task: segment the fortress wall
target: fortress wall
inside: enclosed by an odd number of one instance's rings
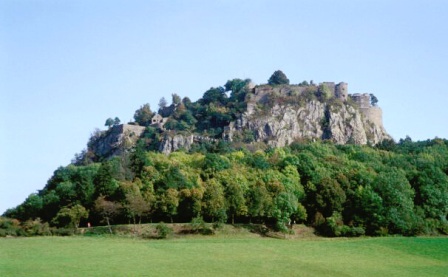
[[[124,134],[131,134],[133,133],[136,137],[140,137],[143,133],[145,131],[146,127],[142,126],[134,125],[123,124],[122,127],[121,133]]]
[[[333,95],[337,94],[335,93],[336,89],[336,86],[334,82],[323,82],[322,85],[325,85],[330,91],[332,95]]]
[[[383,126],[382,116],[382,112],[381,108],[377,107],[371,107],[367,108],[361,108],[361,110],[364,115],[367,119],[373,123],[378,126]]]
[[[259,86],[255,87],[254,92],[250,97],[250,101],[253,102],[257,103],[261,103],[265,102],[268,98],[269,95],[284,96],[295,95],[299,95],[303,93],[306,89],[308,87],[296,85],[281,85],[275,86],[265,85],[261,85],[263,86]]]
[[[269,95],[299,95],[303,93],[310,86],[290,85],[281,85],[275,86],[265,85],[261,85],[253,88],[253,92],[250,97],[250,102],[255,103],[262,103],[267,100]],[[318,85],[323,85],[327,87],[332,95],[339,99],[345,101],[348,97],[348,84],[344,82],[341,82],[337,84],[334,82],[323,82]],[[370,95],[366,93],[361,94],[357,93],[350,96],[358,104],[360,108],[370,108]]]
[[[362,109],[366,109],[370,108],[370,95],[366,93],[362,94],[356,93],[357,94],[353,94],[351,97],[359,106]]]

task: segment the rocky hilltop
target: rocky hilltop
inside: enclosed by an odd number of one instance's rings
[[[213,93],[205,92],[204,98],[195,103],[184,101],[177,103],[153,113],[151,119],[146,126],[134,126],[139,123],[119,125],[103,133],[90,145],[89,150],[102,157],[118,155],[127,149],[131,149],[139,138],[145,135],[145,129],[150,128],[152,135],[151,143],[154,149],[167,154],[180,149],[189,150],[195,143],[224,141],[228,142],[263,143],[273,147],[285,146],[297,141],[329,140],[337,144],[368,144],[375,145],[386,139],[392,139],[385,130],[382,121],[382,110],[376,105],[377,99],[371,94],[348,94],[348,83],[342,83],[325,82],[318,85],[312,84],[289,85],[285,84],[277,85],[255,85],[247,80],[239,90],[238,97],[244,101],[227,102],[224,104],[204,101],[216,92],[223,97],[228,97],[224,89],[214,89]],[[217,110],[222,117],[231,118],[220,125],[220,133],[213,133],[206,129],[197,127],[205,125],[208,121],[217,121],[213,116],[188,128],[179,129],[172,122],[180,123],[186,112],[190,114],[195,123],[200,121],[198,105],[203,105],[208,110]],[[230,114],[228,107],[236,103],[243,108],[237,113]],[[230,99],[234,98],[234,92],[230,91]]]
[[[138,140],[143,134],[145,130],[145,126],[140,126],[125,124],[120,124],[112,127],[106,131],[99,132],[91,138],[91,142],[88,144],[89,152],[99,157],[105,157],[118,156],[135,146]]]
[[[374,145],[385,139],[390,139],[382,123],[382,112],[379,107],[370,105],[370,94],[363,94],[347,95],[347,84],[343,83],[336,85],[332,83],[324,83],[331,95],[327,96],[327,101],[320,101],[316,98],[305,95],[307,88],[296,86],[283,86],[277,87],[267,86],[255,87],[248,100],[248,109],[238,120],[230,123],[227,132],[227,138],[231,140],[235,133],[250,130],[254,132],[255,141],[265,142],[271,146],[276,147],[288,145],[297,140],[314,140],[319,139],[330,140],[338,144],[352,143],[357,144],[370,144]],[[341,92],[340,87],[345,87]],[[275,98],[279,101],[271,101]]]

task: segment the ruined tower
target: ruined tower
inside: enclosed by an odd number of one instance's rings
[[[335,90],[335,96],[339,99],[346,101],[348,96],[348,84],[344,82],[340,82],[340,83],[336,85]]]

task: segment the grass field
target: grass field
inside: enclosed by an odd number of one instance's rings
[[[407,238],[399,237],[379,238],[333,239],[316,238],[288,240],[254,237],[195,236],[186,238],[179,238],[164,240],[148,240],[113,237],[54,237],[8,238],[0,239],[0,276],[407,276],[448,276],[448,238]]]

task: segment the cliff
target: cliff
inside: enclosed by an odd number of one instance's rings
[[[248,83],[245,88],[246,92],[244,99],[246,107],[243,111],[236,115],[232,115],[233,119],[220,128],[224,129],[220,135],[212,137],[207,136],[208,130],[199,131],[193,127],[189,131],[165,130],[163,125],[167,122],[180,122],[182,117],[173,118],[177,113],[176,108],[164,114],[156,114],[153,118],[151,128],[158,129],[160,136],[154,142],[156,146],[151,148],[167,154],[180,149],[189,150],[196,143],[224,140],[230,142],[262,142],[274,147],[280,147],[288,145],[295,141],[329,140],[337,144],[344,144],[349,143],[374,145],[391,138],[386,132],[382,122],[382,111],[371,99],[371,94],[348,94],[348,84],[327,82],[318,85],[280,85],[272,86],[268,85],[254,86]],[[101,137],[92,145],[91,150],[98,156],[102,157],[115,156],[133,147],[138,139],[143,135],[145,127],[130,125],[118,125],[103,133]],[[219,109],[212,102],[208,109],[217,111],[228,110],[229,102]],[[188,107],[182,106],[184,114]]]
[[[192,135],[185,135],[177,134],[169,135],[171,134],[166,134],[160,144],[159,151],[167,155],[171,153],[172,152],[182,149],[189,150],[193,144],[194,142],[194,136]]]
[[[324,85],[328,95],[319,99],[315,95],[318,91],[318,87],[282,86],[275,87],[269,86],[256,87],[249,98],[247,111],[238,120],[231,123],[226,133],[226,137],[231,140],[237,135],[247,131],[252,132],[256,142],[264,142],[273,147],[285,146],[297,140],[330,140],[337,144],[353,143],[358,144],[370,144],[374,145],[385,139],[391,138],[386,132],[382,122],[382,112],[379,107],[370,105],[370,94],[356,94],[352,96],[347,94],[347,84],[343,83],[336,85],[332,83],[322,83],[321,89]]]
[[[365,144],[369,143],[373,145],[378,143],[385,139],[390,137],[385,131],[383,126],[377,122],[373,121],[360,110],[348,105],[341,105],[333,106],[314,100],[306,103],[303,107],[292,105],[276,104],[270,109],[268,113],[255,109],[250,112],[243,114],[239,120],[231,123],[227,132],[227,136],[231,141],[236,133],[241,133],[248,129],[254,133],[254,140],[258,142],[264,142],[274,147],[278,147],[288,145],[297,140],[306,140],[327,139],[339,144],[353,143],[358,144]],[[382,111],[376,106],[371,113],[379,114]]]
[[[126,124],[112,126],[109,130],[101,132],[92,142],[89,146],[89,150],[99,157],[108,157],[121,155],[125,151],[131,149],[142,135],[146,127]]]

